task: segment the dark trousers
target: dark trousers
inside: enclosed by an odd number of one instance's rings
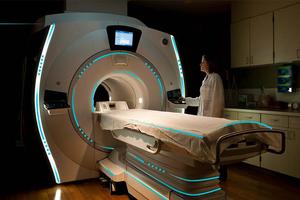
[[[227,177],[227,166],[225,165],[221,165],[219,169],[220,177],[220,181],[223,182],[221,181],[226,181]]]

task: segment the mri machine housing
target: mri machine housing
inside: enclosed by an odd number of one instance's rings
[[[142,151],[134,141],[130,143],[128,139],[122,139],[123,132],[116,136],[117,130],[112,135],[110,130],[105,130],[100,127],[101,115],[96,108],[95,94],[99,85],[105,89],[109,97],[107,106],[112,110],[140,109],[177,112],[182,112],[185,107],[177,98],[185,95],[185,88],[182,68],[175,41],[173,36],[147,27],[141,22],[133,18],[115,15],[94,13],[67,13],[47,16],[42,20],[41,26],[35,30],[39,33],[44,33],[43,44],[38,54],[33,55],[37,61],[37,67],[35,73],[33,101],[36,126],[51,167],[56,183],[60,183],[91,178],[99,177],[99,168],[115,182],[126,181],[129,193],[139,199],[224,199],[224,193],[218,185],[218,172],[215,165],[199,162],[193,158],[185,156],[185,151],[178,159],[170,149],[161,149],[160,154],[151,153],[151,148],[156,146],[156,139],[148,138],[153,144],[149,151]],[[164,170],[155,164],[160,162],[166,169],[173,170],[182,177],[189,175],[190,179],[175,177],[177,181],[173,181],[167,174],[160,176],[165,182],[155,178],[150,172],[157,168],[157,176]],[[251,156],[260,151],[261,145],[257,147]],[[211,177],[197,180],[192,177]],[[125,100],[125,104],[113,103]],[[177,183],[176,188],[169,184]],[[146,161],[149,165],[145,166]]]
[[[56,183],[99,177],[99,171],[95,163],[104,158],[117,146],[121,144],[114,140],[110,134],[97,134],[93,123],[97,117],[92,114],[95,109],[94,95],[99,84],[106,89],[111,101],[125,100],[130,108],[140,108],[156,110],[181,112],[183,110],[167,100],[167,91],[175,91],[181,95],[185,96],[185,89],[182,68],[173,36],[147,27],[141,22],[133,18],[115,15],[94,13],[68,13],[45,16],[41,24],[35,31],[45,33],[41,51],[36,55],[37,65],[34,89],[34,109],[37,128],[52,169]],[[117,38],[116,30],[128,37],[124,44],[118,45],[115,42]]]

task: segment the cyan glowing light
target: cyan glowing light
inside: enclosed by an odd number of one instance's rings
[[[167,200],[169,199],[163,195],[156,190],[154,189],[143,181],[137,177],[135,176],[131,173],[127,171],[126,172],[127,174],[134,179],[139,183],[149,190],[150,191],[157,195],[160,199]]]
[[[127,171],[126,170],[126,174],[127,174],[134,179],[139,183],[141,184],[150,191],[159,196],[161,198],[159,199],[168,200],[168,198],[167,198],[163,195],[151,187],[143,181],[137,177],[135,176],[131,173]],[[102,167],[109,175],[114,176],[116,175],[108,168],[102,164],[101,165],[101,161],[99,161],[99,163]]]
[[[219,176],[216,176],[207,178],[193,179],[189,179],[180,177],[169,173],[170,175],[174,177],[183,181],[190,182],[202,182],[214,180],[219,179]]]
[[[183,98],[184,96],[185,98],[185,86],[184,77],[183,73],[182,66],[178,51],[175,39],[176,38],[172,35],[171,34],[171,39],[175,54],[177,62],[180,78],[181,90]]]
[[[180,194],[188,196],[193,197],[203,196],[204,195],[213,193],[221,190],[221,188],[219,187],[216,188],[205,192],[195,193],[188,193],[181,190],[177,189],[174,187],[168,184],[154,176],[145,171],[138,167],[135,168],[137,168],[144,173],[158,182],[170,189]]]
[[[108,168],[102,164],[101,165],[101,160],[99,163],[101,166],[109,175],[114,176],[116,175]]]
[[[35,115],[37,123],[39,134],[47,156],[51,166],[55,179],[56,183],[58,184],[61,182],[57,167],[55,161],[53,157],[50,149],[48,145],[47,140],[45,136],[43,125],[41,121],[40,104],[40,88],[41,78],[43,71],[44,64],[48,49],[55,29],[55,24],[51,24],[44,44],[38,66],[35,84],[35,96],[34,100],[35,108]]]
[[[72,104],[71,102],[72,113],[74,120],[79,131],[82,135],[83,136],[85,141],[89,142],[91,144],[95,145],[99,148],[105,151],[111,151],[115,148],[112,147],[102,146],[98,144],[94,144],[96,143],[90,138],[89,137],[87,133],[80,127],[76,114],[75,109],[75,105],[74,100],[75,102],[75,97],[76,85],[75,85],[72,91]],[[101,84],[102,80],[101,80],[97,82],[97,83],[94,87],[92,93],[91,104],[92,112],[95,109],[93,105],[94,105],[94,100],[93,102],[95,92],[98,86]],[[81,71],[80,73],[82,73]]]
[[[128,155],[132,156],[134,159],[143,164],[145,164],[145,161],[140,157],[129,152],[128,151]]]
[[[246,124],[257,124],[261,126],[263,126],[267,128],[272,129],[272,127],[266,124],[260,122],[249,120],[240,120],[238,121],[232,122],[228,124],[224,125],[224,127],[233,126],[231,125]]]
[[[71,106],[72,110],[72,114],[77,127],[79,131],[84,138],[84,140],[88,141],[89,143],[94,144],[94,141],[88,137],[87,133],[81,128],[78,122],[78,120],[75,112],[75,108],[74,104],[75,106],[74,100],[75,96],[76,86],[74,86],[72,94],[72,102]],[[111,151],[115,148],[112,147],[102,146],[98,144],[96,144],[97,147],[106,151],[108,150]]]
[[[112,147],[102,146],[98,144],[96,144],[96,146],[102,149],[111,151],[115,149]]]
[[[74,87],[72,93],[72,104],[71,108],[72,106],[72,111],[73,117],[75,121],[77,127],[79,128],[80,127],[78,122],[77,117],[75,113],[75,102],[74,104],[75,92],[76,91],[75,88],[77,87]],[[82,132],[81,128],[80,129]]]
[[[154,77],[156,77],[158,85],[159,85],[160,89],[160,94],[162,98],[163,95],[163,90],[164,92],[163,87],[161,80],[160,81],[160,77],[159,79],[157,75]]]
[[[159,86],[160,90],[160,94],[161,98],[163,98],[164,88],[162,82],[157,73],[152,66],[151,66],[146,62],[145,61],[144,66],[145,66],[147,67],[156,79],[157,83]]]
[[[141,124],[145,124],[149,126],[155,127],[167,130],[171,132],[177,133],[190,136],[202,139],[204,138],[204,136],[196,134],[197,133],[193,133],[185,131],[172,128],[168,127],[165,127],[163,126],[150,123],[136,120],[131,120],[133,121]]]

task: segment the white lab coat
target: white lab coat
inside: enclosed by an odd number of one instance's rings
[[[195,98],[187,97],[186,98],[186,104],[189,106],[196,106],[198,107],[198,111],[197,115],[203,116],[214,117],[223,117],[224,104],[224,90],[222,80],[220,76],[216,73],[211,73],[206,75],[206,76],[202,82],[202,84],[200,88],[200,96]]]

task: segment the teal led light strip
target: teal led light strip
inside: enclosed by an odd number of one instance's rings
[[[147,166],[146,163],[141,157],[140,157],[129,152],[128,151],[128,155],[129,155],[142,164],[146,166],[149,168],[155,169],[156,170],[160,172],[161,173],[165,173],[166,171],[166,170],[155,164],[148,162],[147,161]]]
[[[151,187],[143,181],[137,177],[135,176],[131,173],[127,171],[124,172],[141,184],[150,191],[159,196],[161,198],[159,199],[168,200],[168,198],[167,198],[163,195]],[[109,174],[112,176],[115,176],[115,174],[108,168],[102,164],[101,165],[101,161],[99,161],[99,163],[104,170]]]
[[[160,90],[160,94],[161,98],[163,98],[164,90],[162,82],[160,78],[159,77],[159,76],[152,66],[150,65],[146,62],[144,63],[144,67],[147,67],[156,79],[157,83],[159,86]]]
[[[51,24],[47,35],[45,43],[43,47],[37,71],[36,79],[35,84],[35,96],[34,100],[35,108],[35,118],[36,116],[37,125],[40,137],[50,163],[55,179],[56,183],[58,184],[61,182],[57,167],[53,157],[50,149],[48,145],[47,140],[45,136],[43,125],[41,121],[40,104],[40,87],[41,79],[43,71],[44,64],[46,57],[47,51],[53,35],[55,28],[55,24]]]
[[[170,189],[180,194],[192,197],[196,197],[205,195],[213,193],[221,190],[221,188],[219,187],[216,188],[205,192],[195,193],[188,193],[175,188],[172,186],[159,179],[143,170],[141,168],[135,167],[137,168],[144,173],[158,182]]]
[[[172,35],[171,34],[171,39],[175,54],[177,62],[179,72],[180,80],[181,88],[182,96],[185,97],[185,85],[183,71],[181,62],[178,51],[177,46],[175,41],[175,37]]]
[[[208,178],[194,179],[189,179],[180,177],[169,173],[170,175],[174,177],[183,181],[190,182],[202,182],[214,180],[219,179],[219,176],[210,177]]]
[[[72,100],[71,107],[74,120],[77,127],[77,128],[84,139],[85,142],[86,140],[89,144],[94,145],[95,145],[101,149],[105,151],[111,151],[115,148],[111,147],[108,147],[99,145],[94,142],[88,135],[80,126],[76,115],[75,112],[75,108],[74,104],[75,105],[74,101],[75,95],[76,87],[75,85],[72,91]]]
[[[108,168],[102,164],[101,165],[101,160],[99,163],[101,166],[106,172],[112,176],[115,176],[115,174]]]
[[[154,127],[163,129],[167,130],[171,132],[177,133],[190,136],[202,139],[204,138],[204,136],[196,134],[197,133],[193,133],[185,131],[172,128],[168,127],[164,127],[164,126],[157,125],[150,123],[136,120],[132,120],[132,121],[142,124],[146,124],[146,125]]]
[[[239,121],[231,122],[231,123],[224,125],[224,127],[233,126],[231,125],[246,124],[257,124],[261,126],[263,126],[267,128],[272,129],[272,127],[266,124],[260,122],[248,120],[241,120]]]
[[[142,164],[145,164],[145,161],[140,157],[129,152],[128,151],[128,155],[129,155]]]
[[[168,198],[163,195],[156,190],[151,187],[143,181],[129,172],[127,170],[126,172],[127,174],[134,179],[139,183],[149,190],[150,191],[157,195],[159,198],[164,200],[168,200]]]

